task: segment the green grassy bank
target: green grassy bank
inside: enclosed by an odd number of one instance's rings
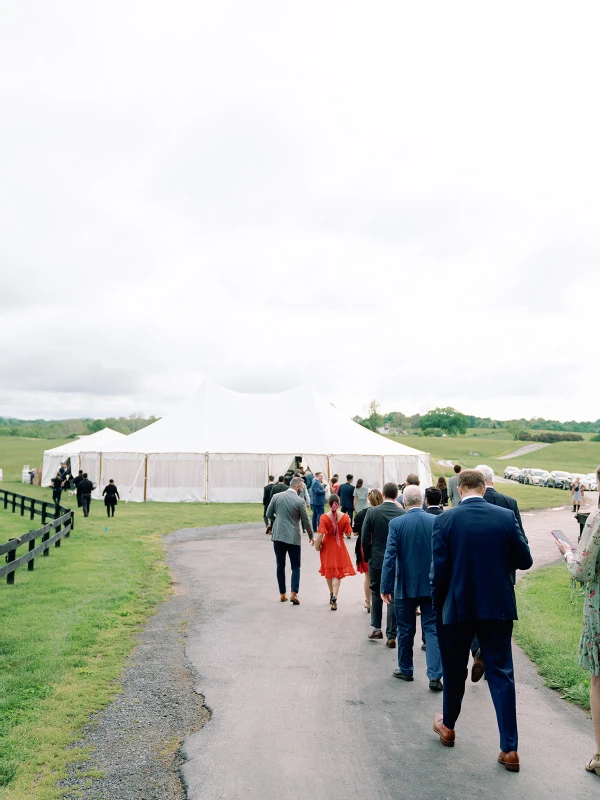
[[[565,698],[589,710],[589,675],[578,664],[577,652],[582,626],[583,600],[578,587],[571,595],[568,570],[561,564],[539,569],[524,576],[516,586],[519,619],[515,627],[515,639],[525,652],[536,664],[540,674],[548,686],[559,691]]]
[[[0,798],[6,800],[48,800],[63,796],[56,784],[66,773],[66,764],[82,756],[78,750],[68,749],[92,712],[104,706],[119,689],[117,680],[134,641],[132,637],[170,590],[161,537],[163,533],[182,528],[261,520],[262,506],[251,504],[212,505],[190,504],[119,504],[115,518],[108,521],[102,504],[94,501],[89,519],[77,513],[75,533],[47,558],[36,559],[34,573],[22,568],[16,572],[14,587],[0,582]],[[0,509],[0,537],[4,540],[33,527],[29,520]],[[3,487],[46,498],[49,491],[4,482]]]

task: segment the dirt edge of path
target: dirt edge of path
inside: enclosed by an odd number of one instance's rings
[[[185,630],[194,613],[194,602],[180,585],[175,585],[175,594],[159,605],[157,611],[139,635],[138,643],[128,659],[120,678],[122,692],[104,709],[93,715],[75,746],[89,748],[89,758],[71,766],[68,778],[59,784],[66,791],[65,800],[185,800],[187,795],[181,768],[185,760],[181,747],[183,741],[188,735],[201,729],[210,718],[210,709],[205,705],[203,696],[197,693],[198,676],[185,655]]]

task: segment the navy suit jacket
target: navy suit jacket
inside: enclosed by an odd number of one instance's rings
[[[477,620],[517,620],[516,601],[511,573],[516,569],[527,570],[533,562],[529,548],[512,511],[486,502],[481,496],[466,500],[441,515],[434,517],[431,581],[434,606],[441,613],[444,624]]]
[[[431,586],[429,576],[432,557],[432,535],[435,517],[419,508],[411,508],[406,514],[390,521],[379,591],[384,594],[394,594],[395,599],[427,597],[431,596]]]

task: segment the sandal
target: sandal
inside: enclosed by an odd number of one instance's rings
[[[331,610],[337,610],[337,597],[333,595],[332,594],[331,601]]]
[[[333,593],[330,593],[330,606],[334,601],[334,597]]]
[[[588,772],[595,772],[600,777],[600,754],[596,753],[590,760],[585,767]]]

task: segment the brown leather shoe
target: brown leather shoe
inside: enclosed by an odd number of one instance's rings
[[[478,650],[474,657],[475,659],[471,671],[471,678],[472,682],[476,682],[480,681],[483,676],[485,672],[484,662],[483,661],[480,654],[480,650]]]
[[[433,729],[439,737],[442,744],[447,747],[454,747],[455,741],[455,731],[448,728],[443,724],[443,715],[439,713],[435,715],[434,720]]]
[[[283,602],[287,602],[288,600],[287,595],[285,594],[281,594],[280,597],[280,601]]]
[[[292,592],[290,598],[291,603],[294,605],[299,605],[300,603],[296,592]]]
[[[506,770],[514,772],[519,772],[520,768],[520,765],[518,753],[514,751],[507,752],[501,751],[498,757],[498,762],[505,766]]]
[[[367,638],[372,641],[377,640],[382,640],[383,638],[383,634],[381,630],[375,631],[377,630],[373,630],[371,634]]]
[[[388,639],[386,643],[386,645],[387,647],[392,649],[396,648],[396,640],[394,639]]]

